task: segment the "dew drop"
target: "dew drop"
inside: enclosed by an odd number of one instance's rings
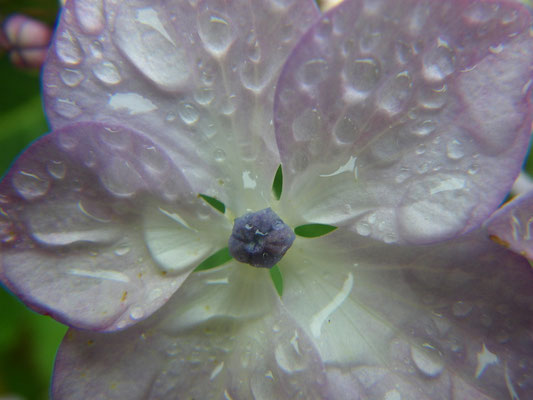
[[[412,129],[412,133],[418,136],[422,137],[427,136],[434,132],[436,128],[436,124],[431,120],[423,120],[425,121],[418,122],[414,125]]]
[[[411,345],[411,357],[414,363],[420,372],[427,376],[427,377],[434,378],[440,375],[444,368],[444,361],[440,352],[435,347],[428,343],[423,343],[421,346]]]
[[[327,72],[327,63],[323,58],[309,60],[302,65],[301,65],[297,73],[297,80],[305,86],[312,86],[317,84],[323,80],[326,76]]]
[[[261,92],[267,85],[270,81],[273,76],[269,63],[257,63],[245,61],[241,66],[240,73],[241,80],[243,84],[246,88],[257,92]]]
[[[256,37],[255,34],[250,34],[247,39],[246,41],[247,45],[247,51],[246,49],[247,55],[249,60],[253,62],[258,62],[261,58],[261,49],[258,42]]]
[[[144,312],[141,307],[137,306],[134,306],[130,311],[130,315],[131,319],[136,320],[137,320],[143,317],[144,316]]]
[[[226,158],[226,154],[223,149],[217,148],[214,152],[214,157],[215,161],[219,162],[223,162]]]
[[[333,131],[335,136],[339,142],[344,143],[352,143],[358,138],[359,134],[359,130],[357,126],[355,121],[351,118],[347,116],[345,116],[338,121],[335,125]]]
[[[399,391],[395,389],[393,389],[386,392],[383,398],[383,400],[402,400],[402,397]]]
[[[211,14],[206,12],[200,15],[198,20],[199,30],[199,35],[208,51],[215,55],[219,56],[226,52],[233,41],[233,35],[231,27],[227,20],[219,16]]]
[[[53,109],[61,116],[69,119],[73,119],[81,114],[81,110],[75,102],[71,100],[67,99],[57,98]]]
[[[95,35],[101,32],[104,28],[105,21],[103,13],[103,7],[102,0],[87,0],[83,1],[77,1],[75,4],[75,13],[78,21],[85,34]]]
[[[49,160],[47,163],[47,169],[49,173],[53,178],[58,179],[62,179],[65,177],[66,171],[66,166],[63,161],[59,161]]]
[[[114,250],[114,252],[117,256],[121,256],[125,255],[131,251],[129,250],[131,250],[129,246],[125,244],[122,244]]]
[[[371,58],[366,59],[358,59],[346,66],[344,72],[344,78],[348,86],[351,90],[350,95],[357,98],[365,98],[371,90],[377,85],[380,77],[380,69],[377,61]]]
[[[0,242],[6,244],[13,242],[16,238],[16,234],[14,231],[14,227],[12,223],[6,220],[2,219],[0,219]]]
[[[112,62],[108,61],[102,61],[93,67],[93,72],[97,79],[99,79],[103,84],[113,85],[117,84],[121,82],[121,77],[116,67]]]
[[[381,40],[381,33],[377,32],[365,32],[361,37],[359,41],[359,45],[361,50],[361,52],[366,53],[371,52],[375,50],[379,44]]]
[[[467,171],[469,175],[476,175],[479,170],[479,165],[475,164],[472,164],[468,169]]]
[[[151,291],[150,290],[149,296],[148,296],[151,301],[155,300],[161,297],[163,293],[161,289],[160,288],[156,288]]]
[[[407,64],[409,61],[412,55],[412,50],[410,46],[404,42],[400,41],[398,41],[395,45],[395,54],[397,62],[403,65]]]
[[[215,96],[213,89],[209,88],[200,88],[194,93],[194,98],[197,103],[201,105],[209,105],[213,100]]]
[[[21,196],[28,200],[32,200],[40,197],[46,194],[50,186],[50,182],[47,178],[42,178],[36,174],[32,173],[28,171],[21,170],[16,172],[12,179],[13,186]]]
[[[172,112],[170,112],[166,115],[165,120],[168,122],[172,122],[176,120],[176,114]]]
[[[94,58],[102,58],[103,56],[103,46],[101,42],[96,40],[97,41],[94,41],[89,45],[89,49],[91,54]]]
[[[459,140],[455,139],[451,139],[447,144],[447,157],[453,160],[458,160],[464,157],[465,154],[464,151],[462,143]]]
[[[191,125],[197,122],[199,118],[199,114],[195,107],[192,105],[188,103],[183,103],[183,102],[178,105],[178,112],[182,121],[188,125]]]
[[[401,111],[405,102],[408,98],[411,92],[412,85],[410,76],[407,71],[395,75],[397,76],[386,85],[380,92],[377,99],[377,105],[383,110],[390,114],[395,114]]]
[[[305,361],[302,356],[302,355],[298,353],[296,348],[289,343],[279,343],[275,350],[275,358],[280,368],[284,371],[288,373],[292,373],[303,370],[305,367]]]
[[[167,160],[156,147],[152,146],[142,146],[140,153],[140,160],[144,165],[148,167],[152,170],[159,172],[164,171],[168,165]]]
[[[422,143],[417,146],[415,152],[417,155],[421,155],[425,153],[426,149],[426,148],[425,144]]]
[[[423,73],[425,78],[430,81],[440,81],[444,79],[455,71],[455,53],[443,42],[439,42],[438,46],[433,48],[423,55]]]
[[[434,89],[426,87],[422,87],[419,96],[418,100],[420,105],[424,108],[430,110],[437,110],[441,108],[446,104],[447,94],[447,86],[443,84],[442,88]]]
[[[83,54],[78,41],[67,29],[58,35],[55,42],[56,49],[56,53],[58,57],[61,62],[67,65],[76,65],[80,63],[82,59]]]
[[[371,227],[369,223],[365,221],[359,221],[356,225],[356,230],[360,235],[365,236],[369,236],[371,232]]]
[[[66,68],[60,71],[60,77],[64,84],[70,87],[75,87],[79,85],[84,78],[84,77],[83,73],[77,70]]]

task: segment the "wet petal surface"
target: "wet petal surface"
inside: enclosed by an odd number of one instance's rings
[[[232,1],[130,1],[126,2],[77,0],[66,5],[44,73],[44,90],[47,115],[54,129],[79,120],[96,120],[123,124],[146,133],[158,144],[163,146],[187,174],[196,176],[192,180],[195,191],[220,199],[239,216],[249,208],[264,209],[270,196],[270,186],[279,162],[271,121],[274,90],[279,71],[288,54],[319,12],[312,0],[303,0],[287,2],[274,0]]]
[[[315,222],[352,226],[361,234],[389,243],[430,243],[449,238],[474,228],[496,208],[508,191],[520,168],[527,146],[531,123],[530,91],[532,54],[528,11],[510,3],[403,1],[348,1],[324,16],[304,37],[284,68],[276,93],[275,125],[284,171],[286,200],[295,224]]]
[[[0,266],[0,277],[10,289],[38,311],[50,314],[62,322],[78,327],[102,330],[122,328],[148,316],[166,302],[187,276],[205,257],[207,252],[224,246],[224,240],[182,229],[174,220],[172,229],[182,241],[193,240],[201,242],[204,250],[186,258],[182,256],[180,268],[173,268],[160,261],[152,239],[155,229],[143,223],[154,210],[181,204],[181,212],[200,228],[206,224],[229,230],[224,216],[208,207],[193,194],[186,179],[161,148],[143,135],[120,126],[80,123],[60,129],[39,139],[18,159],[0,185],[0,220],[2,254]]]

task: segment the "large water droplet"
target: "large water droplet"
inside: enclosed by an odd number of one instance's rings
[[[64,84],[70,87],[75,87],[79,85],[84,78],[84,77],[83,73],[77,70],[66,68],[61,70],[60,71],[60,77]]]
[[[88,34],[92,35],[96,35],[103,30],[105,21],[103,13],[103,4],[102,0],[84,0],[75,2],[75,13],[78,21],[83,31]]]
[[[143,182],[142,178],[129,162],[119,157],[115,157],[110,162],[100,178],[103,185],[113,194],[120,197],[128,197],[133,195],[139,188],[143,186]]]
[[[81,110],[75,102],[71,100],[67,99],[57,98],[54,106],[54,110],[61,116],[69,119],[73,119],[81,114]]]
[[[115,27],[113,39],[118,48],[125,57],[129,59],[146,78],[166,91],[178,89],[189,78],[189,57],[185,48],[182,43],[177,43],[166,31],[158,13],[151,8],[136,9],[125,4],[121,9],[115,21]]]
[[[370,57],[366,59],[358,59],[351,63],[348,63],[344,71],[344,78],[349,89],[348,95],[357,99],[366,97],[371,90],[377,85],[380,77],[380,70],[378,62]]]
[[[216,55],[221,55],[226,52],[226,51],[233,41],[233,33],[230,25],[226,19],[208,12],[205,12],[200,15],[198,20],[199,34],[207,50]]]
[[[54,178],[58,179],[62,179],[65,177],[66,171],[66,166],[64,162],[60,161],[49,160],[47,163],[47,169],[50,175]]]
[[[396,75],[393,80],[388,82],[381,90],[377,98],[377,105],[383,110],[390,114],[396,114],[402,110],[404,104],[410,96],[412,83],[410,76],[407,72],[403,72]]]
[[[191,125],[197,122],[199,118],[199,114],[195,107],[192,105],[188,103],[181,102],[178,106],[178,112],[182,121],[188,125]]]
[[[453,160],[458,160],[464,157],[465,153],[463,147],[463,145],[459,140],[455,139],[451,139],[447,144],[447,157]]]
[[[436,128],[436,124],[431,120],[424,120],[416,123],[412,128],[412,133],[418,136],[424,137],[434,132]]]
[[[137,320],[142,318],[144,316],[144,312],[142,308],[138,306],[134,306],[130,311],[130,315],[131,319]]]
[[[275,357],[276,361],[281,369],[288,373],[291,373],[303,370],[306,366],[305,361],[301,354],[299,353],[299,349],[291,343],[279,343],[275,350]]]
[[[414,363],[420,372],[427,376],[427,377],[434,378],[441,374],[444,368],[444,361],[441,353],[432,345],[428,343],[424,343],[420,345],[411,345],[411,356]]]
[[[444,79],[455,71],[455,54],[451,48],[443,41],[439,41],[438,46],[433,48],[424,54],[423,59],[423,73],[425,78],[431,81],[440,81]]]
[[[97,79],[98,79],[103,83],[110,85],[114,85],[120,83],[121,77],[116,67],[112,62],[108,61],[103,61],[93,66],[93,72]]]
[[[213,89],[209,88],[200,88],[194,93],[194,98],[197,103],[201,105],[209,105],[213,100],[215,96]]]
[[[140,161],[147,167],[154,171],[160,172],[165,170],[168,166],[168,162],[167,160],[156,147],[152,146],[142,146],[140,153]]]
[[[367,221],[363,220],[362,220],[358,222],[357,221],[356,228],[357,233],[363,236],[368,236],[370,235],[372,231],[371,226]]]
[[[257,63],[246,61],[241,65],[240,74],[241,80],[244,86],[248,89],[252,90],[256,92],[261,92],[267,85],[270,81],[273,76],[271,69],[271,64],[267,63]]]
[[[359,136],[359,130],[356,123],[351,117],[345,116],[338,121],[335,125],[333,131],[335,136],[339,142],[344,143],[353,143]]]
[[[315,85],[320,82],[325,78],[327,71],[327,63],[323,58],[309,60],[302,65],[301,65],[297,73],[297,79],[305,86],[310,86]]]
[[[67,29],[59,34],[56,38],[55,44],[56,48],[56,53],[60,61],[67,65],[76,65],[80,63],[83,57],[83,53],[80,47],[78,40]]]
[[[444,85],[440,88],[434,89],[424,86],[420,89],[419,96],[418,100],[420,105],[424,108],[430,110],[437,110],[441,108],[446,104],[447,96],[447,87],[448,86]]]
[[[13,184],[18,193],[27,200],[32,200],[40,197],[46,194],[50,186],[50,181],[46,178],[41,177],[34,173],[28,171],[20,170],[15,173],[12,179]]]

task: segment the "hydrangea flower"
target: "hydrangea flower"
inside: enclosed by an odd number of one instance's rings
[[[45,106],[53,131],[35,142],[14,164],[0,185],[2,253],[0,267],[1,281],[31,307],[71,326],[58,352],[52,391],[54,398],[178,399],[525,399],[533,397],[533,276],[528,261],[505,247],[530,256],[530,197],[502,209],[484,224],[505,197],[520,170],[530,136],[532,117],[530,101],[533,57],[529,12],[511,1],[348,0],[321,16],[312,0],[188,0],[70,0],[64,7],[43,74]],[[214,255],[227,261],[208,270]]]

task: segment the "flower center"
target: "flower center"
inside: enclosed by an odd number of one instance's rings
[[[295,238],[293,230],[281,220],[277,214],[270,208],[267,208],[256,212],[249,213],[235,219],[233,230],[228,243],[230,253],[238,261],[249,264],[256,267],[271,268],[279,261],[291,246]]]

